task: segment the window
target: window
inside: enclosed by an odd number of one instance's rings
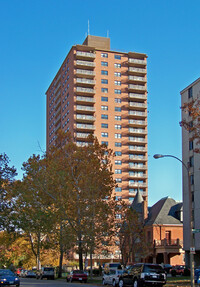
[[[101,119],[108,119],[108,115],[102,114],[101,115]]]
[[[189,150],[193,150],[193,141],[189,141]]]
[[[108,54],[106,53],[101,53],[101,57],[106,58],[108,58]]]
[[[115,192],[121,192],[122,190],[122,188],[120,187],[115,187]]]
[[[101,141],[101,144],[104,145],[108,146],[108,142],[106,141]]]
[[[122,215],[120,214],[116,214],[116,219],[121,219],[122,217]],[[117,254],[120,254],[118,250],[117,251],[116,249],[115,254],[119,255]],[[120,245],[118,240],[117,242],[116,240],[115,244],[118,245]],[[116,271],[113,271],[114,275],[115,273],[114,272]],[[112,271],[112,270],[111,269],[111,271]]]
[[[103,106],[102,104],[101,109],[102,110],[108,110],[108,106]]]
[[[108,128],[108,124],[104,123],[102,123],[101,126],[101,128]]]
[[[121,90],[117,89],[115,89],[114,92],[116,94],[121,94]]]
[[[108,71],[104,70],[101,70],[101,74],[104,75],[108,75]]]
[[[115,85],[121,86],[121,81],[115,81],[115,83],[114,81]]]
[[[115,174],[121,174],[122,172],[122,170],[120,169],[115,169]]]
[[[108,133],[104,132],[102,132],[101,135],[103,137],[108,137]]]
[[[108,102],[108,97],[103,97],[102,95],[101,100],[102,101]]]
[[[121,156],[122,154],[122,152],[120,151],[115,151],[115,156]]]
[[[108,84],[108,80],[106,79],[101,79],[101,83],[104,84]]]
[[[120,160],[115,160],[115,164],[117,165],[121,165],[122,163],[122,161]]]
[[[193,130],[193,121],[190,121],[189,124],[189,132],[192,132]]]
[[[117,125],[116,123],[115,128],[116,129],[121,129],[121,125]]]
[[[121,142],[115,142],[115,147],[121,147],[122,146]]]
[[[191,86],[188,90],[188,98],[192,98],[193,96],[193,91]]]
[[[190,175],[190,184],[193,185],[194,183],[194,175],[192,175],[194,174]]]
[[[121,112],[121,107],[115,107],[115,111],[120,112]]]
[[[133,202],[134,198],[135,197],[129,197],[129,202]]]
[[[116,178],[115,181],[119,183],[123,181],[122,180],[121,178]]]
[[[121,68],[121,64],[115,63],[114,66],[116,68]]]
[[[108,88],[101,88],[101,92],[106,93],[108,93]]]
[[[122,199],[122,197],[120,196],[116,196],[115,199],[117,201]]]
[[[116,77],[121,77],[121,73],[119,72],[115,72],[114,75]]]
[[[121,121],[121,116],[115,116],[115,120]]]
[[[194,165],[194,157],[192,155],[189,159],[190,168],[191,167],[195,166]]]
[[[121,103],[121,99],[119,98],[115,98],[115,103]]]
[[[101,66],[108,66],[108,62],[101,61]]]
[[[115,59],[119,59],[120,61],[121,57],[120,55],[115,55],[114,57]]]
[[[115,138],[121,138],[121,134],[117,133],[115,133]]]

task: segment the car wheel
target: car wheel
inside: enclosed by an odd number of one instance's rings
[[[85,280],[84,283],[87,283],[87,280]]]
[[[139,284],[137,279],[135,278],[133,283],[133,287],[139,287]]]
[[[124,287],[124,284],[123,279],[120,279],[119,282],[119,287]]]

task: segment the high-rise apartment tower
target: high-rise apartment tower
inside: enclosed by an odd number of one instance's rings
[[[47,107],[47,122],[46,139],[47,149],[54,144],[58,129],[62,129],[65,131],[70,131],[76,142],[80,146],[86,144],[88,135],[91,133],[98,138],[99,142],[105,144],[115,152],[115,157],[113,161],[113,170],[115,179],[118,185],[115,189],[114,193],[116,200],[120,198],[132,201],[138,189],[139,189],[146,203],[147,203],[148,188],[147,145],[147,72],[146,68],[147,62],[147,55],[142,53],[130,52],[126,53],[117,51],[110,51],[110,38],[98,37],[89,35],[82,45],[76,45],[72,47],[60,68],[49,87],[46,93]]]

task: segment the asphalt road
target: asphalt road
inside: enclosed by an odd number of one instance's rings
[[[57,287],[61,286],[72,287],[97,287],[97,285],[88,284],[84,283],[72,282],[74,283],[69,283],[64,280],[45,280],[47,279],[40,280],[29,278],[21,278],[20,281],[20,287]]]

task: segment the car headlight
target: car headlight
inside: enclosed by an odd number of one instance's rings
[[[15,279],[16,281],[20,279],[16,277]]]
[[[141,273],[141,279],[144,279],[146,275],[147,276],[150,276],[150,273]]]

